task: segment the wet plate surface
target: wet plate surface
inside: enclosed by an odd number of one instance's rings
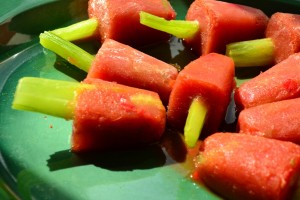
[[[6,0],[1,2],[0,15],[0,144],[0,174],[2,178],[0,194],[1,199],[72,199],[76,200],[109,199],[192,199],[211,200],[220,198],[200,184],[195,184],[190,178],[193,153],[187,153],[178,135],[174,133],[167,133],[160,143],[140,150],[97,154],[79,155],[74,154],[69,151],[72,122],[41,114],[12,110],[11,105],[17,82],[21,77],[29,76],[72,81],[81,81],[86,74],[67,63],[53,53],[44,49],[39,44],[38,33],[67,25],[87,18],[86,12],[87,0],[67,0],[63,1],[39,0],[32,1]],[[176,64],[182,67],[195,57],[183,47],[179,39],[173,38],[171,42],[145,48],[141,50],[170,63]],[[278,10],[296,12],[300,5],[299,1],[292,1],[288,2],[276,0],[262,3],[258,1],[234,1],[260,7],[269,14]],[[186,11],[191,1],[172,0],[171,2],[178,14],[178,18],[183,19]],[[257,69],[237,70],[237,79],[239,83],[259,72]],[[80,45],[92,53],[96,52],[99,47],[98,43],[86,42]],[[227,122],[234,123],[234,115],[228,117]]]

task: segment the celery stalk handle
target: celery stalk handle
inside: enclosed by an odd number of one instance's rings
[[[188,111],[188,117],[187,115],[186,123],[184,129],[184,138],[186,145],[190,148],[194,147],[196,144],[200,136],[203,126],[205,122],[207,111],[207,109],[205,105],[201,100],[201,99],[196,97],[193,100]]]
[[[58,36],[50,32],[45,32],[40,34],[40,44],[44,47],[54,52],[59,55],[65,59],[70,63],[83,70],[86,72],[88,72],[94,59],[94,56],[90,54],[74,44],[66,40],[65,40]]]
[[[74,110],[76,105],[76,95],[80,88],[88,87],[92,87],[91,85],[75,82],[56,80],[47,79],[32,77],[24,77],[19,80],[15,93],[14,98],[12,105],[13,109],[29,111],[37,112],[46,114],[62,118],[68,119],[72,119],[74,114]]]
[[[265,38],[261,39],[258,39],[246,41],[232,43],[227,45],[226,48],[226,55],[232,58],[235,64],[235,66],[240,67],[262,66],[265,66],[273,64],[274,60],[274,46],[273,42],[271,38]]]
[[[80,40],[92,37],[96,35],[97,34],[98,26],[98,22],[96,18],[91,18],[68,26],[66,27],[56,29],[50,32],[64,39],[69,41],[73,41]]]
[[[165,32],[182,39],[192,38],[198,33],[199,29],[199,23],[196,21],[176,20],[167,20],[161,17],[159,17],[143,11],[141,11],[140,14],[140,23],[147,26],[152,28],[158,30]]]

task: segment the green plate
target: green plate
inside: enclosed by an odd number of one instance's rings
[[[17,82],[22,77],[28,76],[75,81],[81,81],[86,74],[67,63],[53,53],[42,48],[39,43],[38,33],[67,25],[87,18],[86,7],[87,9],[87,0],[66,0],[62,1],[46,0],[34,0],[30,1],[16,0],[2,0],[0,8],[0,176],[0,199],[10,199],[85,200],[106,199],[110,200],[127,199],[149,199],[180,200],[197,199],[206,200],[221,199],[201,184],[193,182],[190,177],[193,163],[193,154],[188,154],[184,148],[180,136],[174,133],[167,133],[159,144],[147,147],[141,150],[81,155],[74,154],[69,151],[72,122],[41,114],[28,112],[24,112],[11,109],[12,101]],[[167,62],[183,66],[196,57],[185,49],[179,39],[173,38],[172,42],[140,49]],[[266,13],[270,14],[276,11],[299,12],[300,1],[271,0],[261,1],[240,0],[242,1],[232,1],[262,8]],[[192,0],[170,0],[178,14],[178,19],[183,19]],[[259,73],[260,69],[241,69],[236,71],[238,84]],[[96,52],[100,45],[86,41],[81,46],[92,53]],[[228,126],[235,121],[234,112],[229,113],[227,120]]]

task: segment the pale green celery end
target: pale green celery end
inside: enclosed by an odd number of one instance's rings
[[[207,112],[207,108],[199,98],[194,98],[192,102],[188,111],[188,114],[186,122],[184,129],[184,138],[186,145],[190,148],[191,148],[195,146],[200,136],[203,126],[205,122]]]
[[[48,32],[43,32],[45,33],[40,34],[40,44],[44,47],[54,52],[59,55],[65,59],[70,63],[83,70],[86,72],[88,72],[94,59],[94,56],[90,54],[74,44],[68,41],[63,39],[52,33]]]
[[[143,11],[141,11],[140,14],[140,23],[147,26],[152,28],[158,30],[168,33],[178,38],[186,39],[188,38],[192,38],[198,33],[199,29],[199,23],[196,21],[176,20],[167,20],[161,17],[156,16]]]
[[[60,37],[65,40],[70,41],[77,41],[75,40],[85,39],[94,36],[97,31],[98,27],[98,21],[94,18],[90,18],[90,19],[79,22],[66,27],[61,28],[50,31],[52,33]]]
[[[81,87],[81,83],[74,82],[62,81],[30,77],[26,77],[19,80],[13,101],[12,108],[19,110],[32,111],[54,116],[67,119],[72,119],[75,107],[75,101],[76,91]]]
[[[271,38],[262,38],[264,39],[259,39],[240,42],[231,43],[226,46],[226,55],[232,58],[234,62],[236,67],[243,67],[260,66],[264,66],[271,65],[274,61],[274,44]]]

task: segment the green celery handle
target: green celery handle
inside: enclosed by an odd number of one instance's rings
[[[187,39],[188,38],[193,38],[195,34],[199,31],[199,23],[196,21],[176,20],[167,20],[161,17],[156,16],[143,11],[141,11],[140,14],[140,23],[147,26],[152,28],[158,30],[168,33],[179,38]]]
[[[98,27],[98,22],[95,18],[91,18],[91,19],[86,20],[73,24],[69,26],[53,30],[50,32],[68,41],[74,41],[91,37],[95,35],[97,35],[96,34]]]
[[[227,45],[226,48],[226,55],[232,58],[235,64],[235,66],[240,67],[262,66],[264,66],[271,65],[274,61],[274,45],[272,39],[268,38],[262,38],[264,39],[260,39],[238,42],[232,43]]]
[[[88,72],[94,59],[94,56],[90,54],[74,44],[66,40],[65,40],[50,32],[45,32],[40,34],[40,44],[44,47],[54,52],[59,55],[65,59],[70,63],[83,70],[86,72]]]
[[[73,82],[47,79],[31,77],[24,77],[19,80],[15,93],[14,99],[12,105],[13,109],[30,111],[42,113],[50,115],[67,119],[72,119],[74,111],[75,106],[76,92],[82,85],[77,82]]]
[[[194,147],[196,144],[198,140],[204,124],[207,112],[207,108],[199,98],[194,98],[192,102],[188,111],[188,114],[186,122],[184,129],[184,138],[186,145],[190,148]]]

